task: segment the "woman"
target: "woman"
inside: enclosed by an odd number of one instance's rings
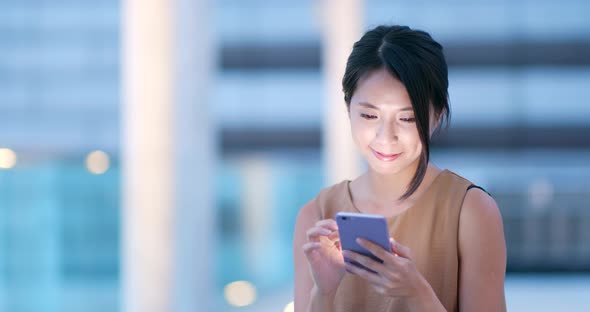
[[[432,134],[449,115],[447,65],[440,45],[427,33],[402,26],[380,26],[369,31],[355,44],[348,60],[343,82],[343,91],[355,144],[368,163],[368,171],[352,181],[346,180],[324,189],[300,210],[297,218],[294,239],[295,289],[295,311],[505,311],[504,284],[506,261],[506,250],[501,216],[495,201],[482,189],[454,172],[441,169],[429,161],[429,145]],[[390,234],[391,253],[368,241],[360,241],[361,245],[383,260],[382,264],[360,254],[340,249],[335,213],[347,211],[382,215],[386,217]],[[375,273],[350,265],[342,260],[344,256],[360,263]]]

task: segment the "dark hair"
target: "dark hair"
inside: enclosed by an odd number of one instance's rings
[[[423,147],[418,168],[406,191],[399,199],[405,199],[414,193],[424,178],[429,160],[430,130],[429,126],[430,122],[429,109],[431,104],[438,119],[443,113],[448,126],[450,112],[448,101],[448,71],[442,46],[437,42],[426,32],[412,29],[406,26],[379,26],[367,32],[354,45],[348,60],[342,83],[346,105],[350,110],[350,101],[360,79],[372,71],[384,68],[403,83],[410,97],[416,120],[416,124]]]

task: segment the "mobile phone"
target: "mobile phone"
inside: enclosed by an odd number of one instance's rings
[[[386,250],[392,252],[389,240],[389,233],[386,220],[383,216],[378,215],[344,212],[338,212],[336,217],[342,250],[348,250],[365,255],[381,263],[384,262],[366,249],[356,243],[356,238],[362,238],[370,241],[380,246]],[[359,263],[350,259],[344,258],[345,261],[369,271],[375,273],[374,271],[365,267]]]

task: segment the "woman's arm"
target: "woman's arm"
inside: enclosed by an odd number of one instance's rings
[[[311,290],[313,286],[313,281],[309,271],[307,261],[303,251],[303,245],[307,242],[306,233],[307,229],[311,228],[316,221],[313,217],[316,206],[313,200],[308,203],[299,211],[295,227],[293,246],[294,268],[295,287],[294,288],[294,308],[295,312],[303,312],[307,311],[309,305]]]
[[[314,199],[303,207],[298,214],[295,229],[293,245],[293,249],[295,280],[294,308],[295,312],[322,311],[331,312],[333,307],[333,295],[327,294],[323,294],[316,289],[304,251],[304,245],[308,243],[307,230],[312,229],[318,220],[317,207]]]
[[[334,302],[335,294],[323,294],[314,286],[311,292],[311,298],[309,306],[307,309],[303,309],[302,311],[311,312],[332,312],[334,308]]]
[[[460,261],[459,294],[459,311],[506,311],[504,288],[504,284],[506,265],[506,247],[501,214],[494,200],[482,190],[474,188],[468,191],[465,197],[460,215],[459,228],[459,249]]]

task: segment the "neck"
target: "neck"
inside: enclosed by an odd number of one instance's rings
[[[382,203],[391,205],[400,204],[406,200],[400,202],[399,198],[405,194],[414,176],[418,166],[418,162],[414,163],[403,170],[393,175],[383,175],[371,170],[367,171],[366,178],[367,192],[374,201],[378,203]],[[430,163],[427,168],[430,168]]]
[[[415,194],[419,194],[421,190],[421,186],[416,190],[412,196],[404,200],[398,199],[407,192],[410,182],[411,182],[418,167],[418,161],[416,163],[393,175],[383,175],[369,169],[365,176],[366,182],[366,192],[375,203],[386,205],[400,205],[406,202],[411,201]],[[428,174],[435,166],[429,163],[426,169],[426,173],[423,181],[427,179],[429,175]]]

